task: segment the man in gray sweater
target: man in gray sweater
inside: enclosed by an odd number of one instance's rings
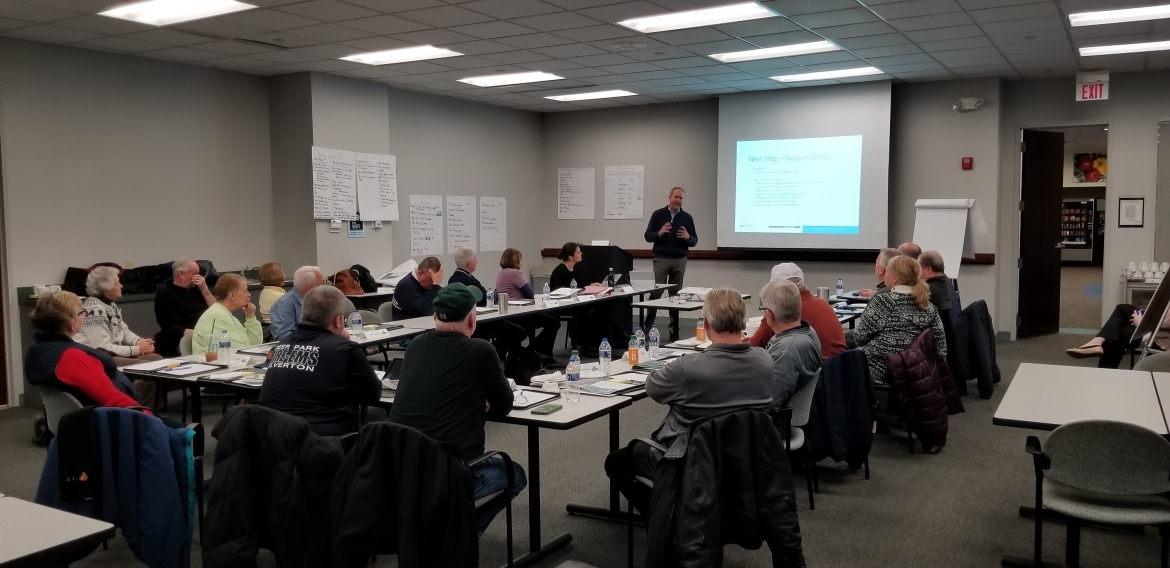
[[[668,448],[667,456],[677,456],[685,453],[689,439],[689,427],[697,421],[741,409],[756,409],[765,411],[773,404],[771,378],[773,363],[767,353],[742,341],[742,332],[745,326],[746,307],[739,293],[728,289],[716,289],[709,292],[703,312],[707,335],[713,344],[703,352],[686,355],[651,373],[646,380],[646,393],[655,401],[669,406],[669,411],[652,435],[653,440]],[[653,479],[655,463],[663,456],[646,445],[636,443],[611,453],[606,459],[605,468],[608,475],[639,511],[646,512],[650,499],[650,490],[633,480],[634,475]]]
[[[772,404],[770,411],[775,412],[782,408],[799,386],[804,384],[814,376],[821,367],[821,351],[819,338],[809,323],[801,320],[802,305],[799,288],[793,283],[786,280],[770,281],[760,292],[761,303],[764,311],[762,324],[770,327],[774,333],[766,348],[773,362],[772,381]]]

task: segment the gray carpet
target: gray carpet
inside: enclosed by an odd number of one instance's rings
[[[902,436],[879,436],[871,455],[873,479],[865,481],[860,473],[830,463],[821,465],[821,488],[815,511],[808,511],[801,476],[796,478],[805,553],[812,567],[998,567],[1001,554],[1030,555],[1032,536],[1032,521],[1017,516],[1017,508],[1033,500],[1032,462],[1022,449],[1026,435],[1043,433],[992,426],[991,417],[1020,361],[1089,366],[1095,361],[1075,361],[1064,355],[1063,350],[1079,338],[1056,335],[999,345],[999,362],[1005,376],[992,400],[965,398],[967,413],[952,417],[948,444],[939,456],[909,455]],[[564,505],[569,502],[600,505],[607,502],[607,484],[601,465],[607,451],[608,421],[599,420],[567,432],[542,431],[543,532],[546,539],[567,530],[573,534],[573,544],[540,565],[553,566],[566,559],[578,559],[601,568],[625,565],[625,526],[566,515]],[[45,451],[30,444],[32,409],[0,410],[0,492],[31,500]],[[1140,536],[1087,528],[1082,537],[1083,565],[1101,568],[1157,565],[1159,544],[1155,530]],[[647,399],[622,412],[622,440],[648,435],[664,413],[664,408]],[[488,447],[505,450],[527,468],[526,429],[512,425],[488,424]],[[119,536],[107,551],[98,551],[75,567],[137,566]],[[504,532],[501,514],[481,543],[481,565],[495,567],[504,562]],[[750,551],[728,546],[725,559],[728,567],[771,566],[768,550]],[[1047,523],[1045,559],[1055,562],[1063,561],[1063,525]],[[527,492],[515,502],[516,546],[521,551],[528,547]],[[383,558],[377,565],[396,566],[393,558]],[[638,535],[638,550],[644,550],[644,535]],[[264,557],[261,566],[273,566],[271,557]],[[202,565],[196,552],[192,565]]]
[[[1090,335],[1095,334],[1101,325],[1102,281],[1103,268],[1099,267],[1061,267],[1061,283],[1059,327],[1093,331]]]

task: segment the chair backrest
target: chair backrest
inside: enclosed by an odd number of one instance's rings
[[[1056,429],[1043,444],[1044,453],[1051,459],[1051,467],[1044,475],[1050,479],[1083,490],[1116,495],[1146,495],[1170,492],[1170,442],[1151,430],[1128,423],[1102,420],[1092,420],[1068,423]]]
[[[193,333],[188,335],[184,335],[180,340],[179,345],[179,351],[181,356],[187,356],[192,355],[193,351]]]
[[[346,308],[345,313],[347,320],[351,314],[356,310],[355,306],[352,301],[346,298],[345,303]]]
[[[792,411],[792,426],[804,426],[808,423],[811,411],[815,390],[823,371],[819,369],[814,375],[799,382],[798,382],[796,390],[790,398],[788,404]]]
[[[1157,354],[1148,355],[1144,357],[1134,366],[1134,370],[1152,372],[1170,372],[1170,353],[1155,353]]]
[[[381,318],[383,322],[393,321],[392,302],[385,302],[380,305],[378,309],[378,313]]]
[[[384,319],[376,312],[366,309],[362,309],[358,311],[361,316],[363,324],[379,324],[384,322]]]
[[[47,425],[50,432],[55,434],[60,420],[62,416],[70,412],[83,408],[83,405],[72,395],[68,393],[51,387],[38,385],[37,388],[41,396],[45,408]]]

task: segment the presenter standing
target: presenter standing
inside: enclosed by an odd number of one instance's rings
[[[695,246],[698,241],[693,217],[681,209],[686,191],[680,187],[674,187],[669,191],[668,206],[652,212],[645,234],[645,240],[653,245],[653,268],[656,284],[673,284],[677,286],[676,291],[682,288],[686,267],[689,248]],[[650,309],[644,325],[648,326],[653,324],[656,316],[656,310]],[[676,319],[671,318],[670,338],[678,338],[678,329],[674,328]],[[660,298],[663,292],[657,292],[651,295],[652,299]]]

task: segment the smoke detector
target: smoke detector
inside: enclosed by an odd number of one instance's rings
[[[631,42],[627,43],[615,43],[610,45],[610,49],[614,51],[630,51],[640,49],[647,47],[647,43],[636,43]]]

